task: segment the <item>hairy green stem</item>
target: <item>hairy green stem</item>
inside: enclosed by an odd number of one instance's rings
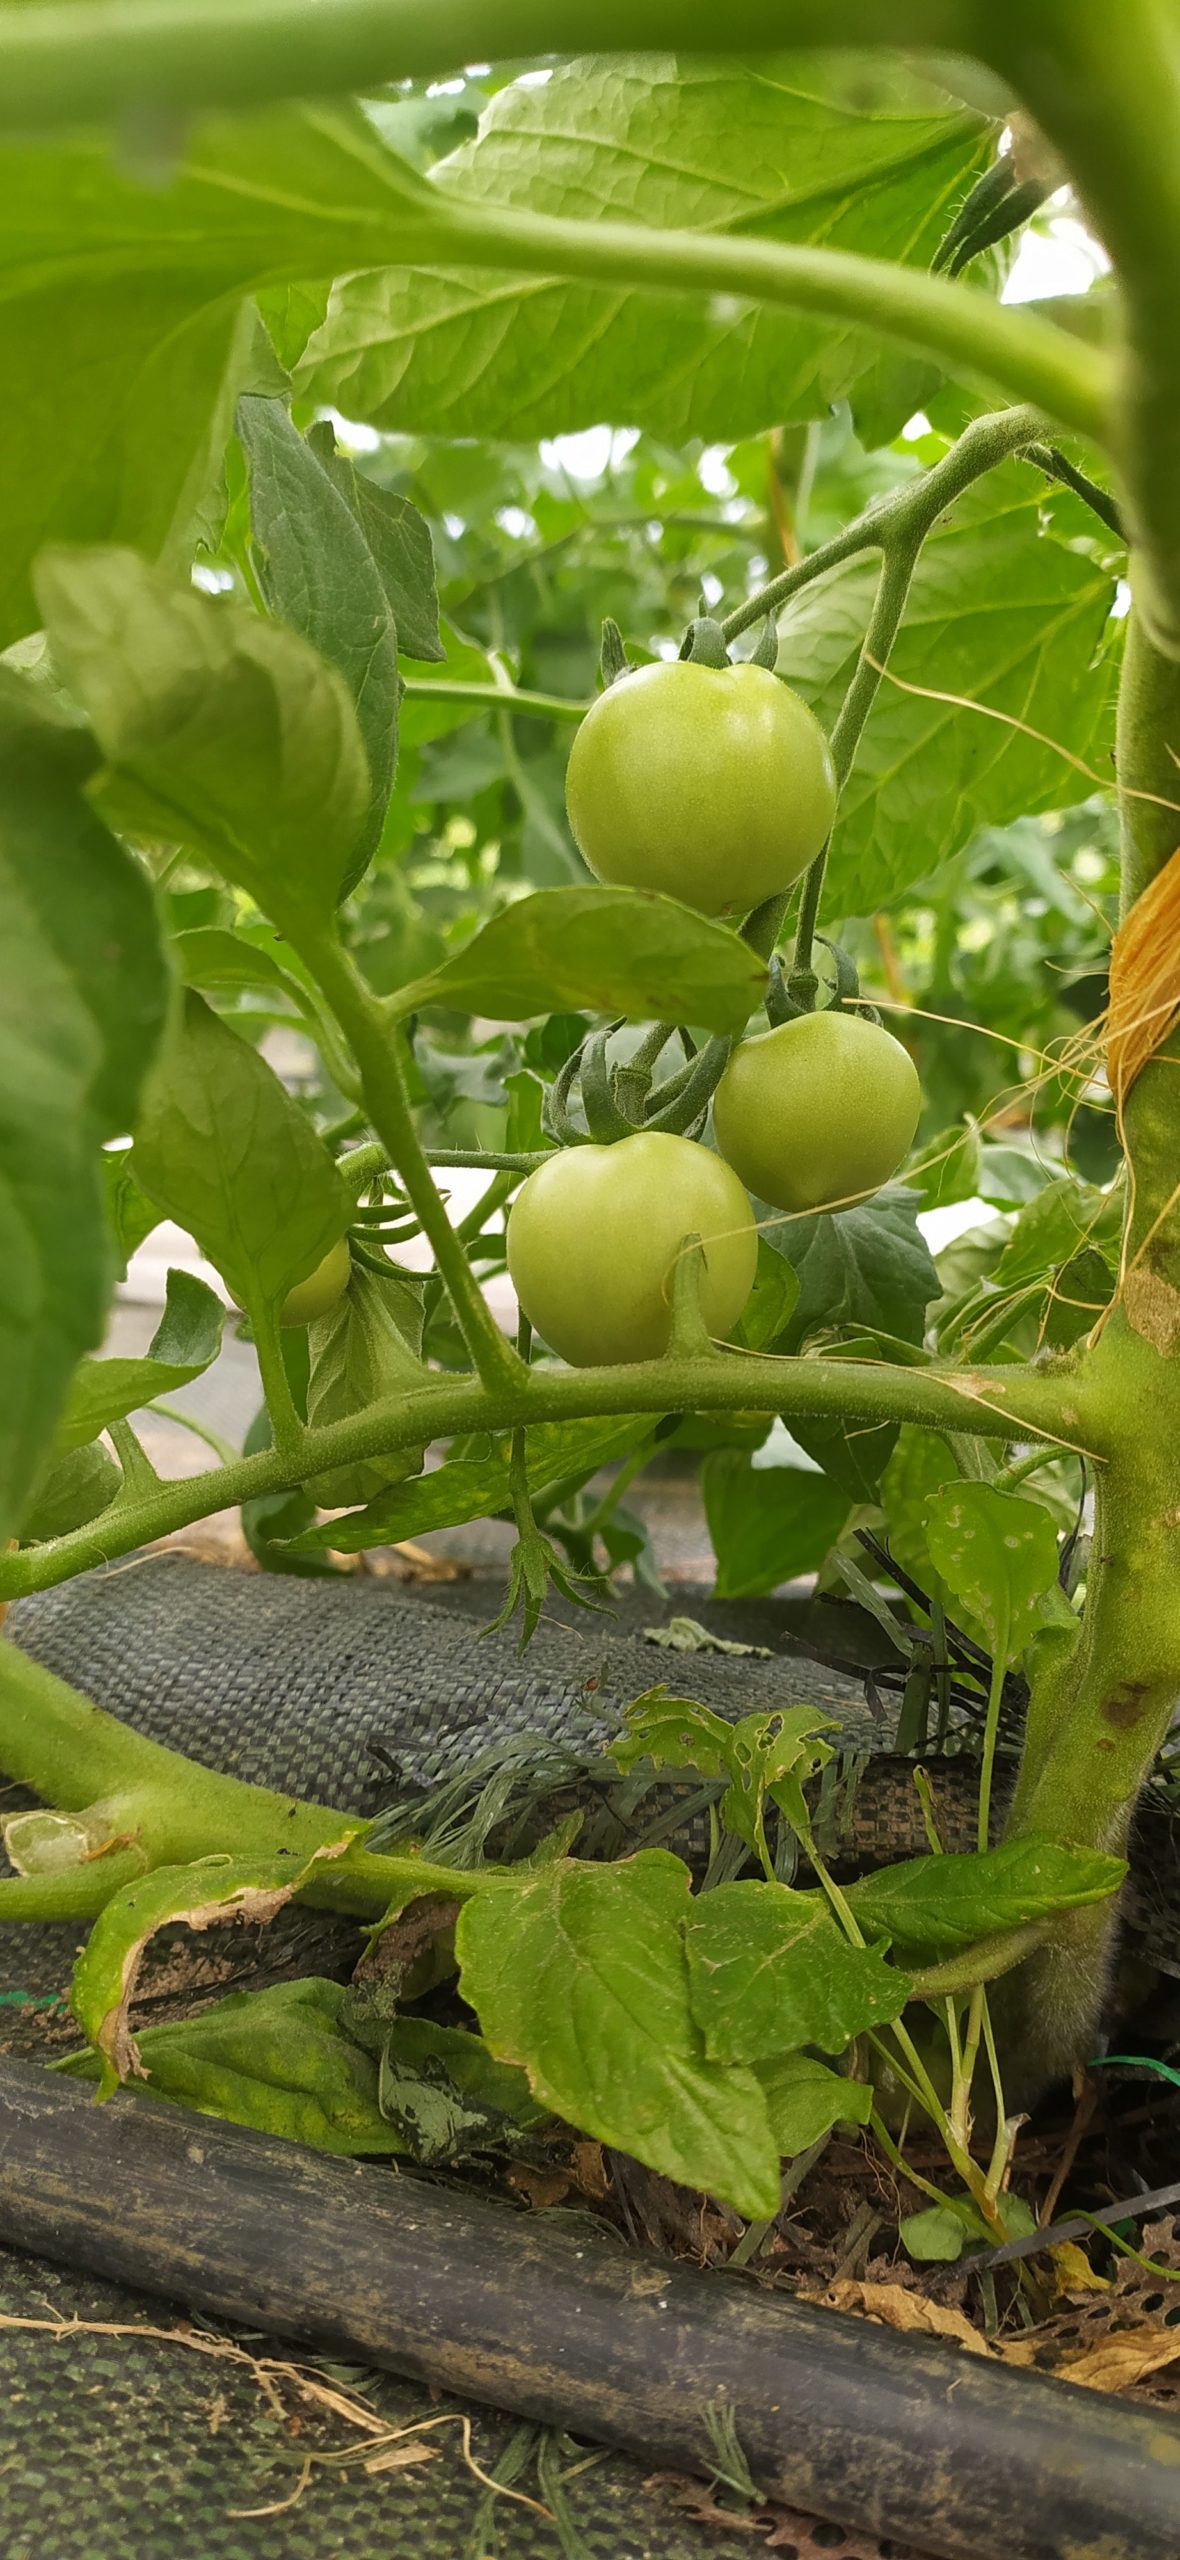
[[[161,1486],[158,1493],[53,1542],[0,1556],[0,1599],[48,1587],[198,1521],[215,1510],[278,1491],[357,1460],[472,1431],[614,1414],[751,1411],[865,1422],[906,1421],[941,1430],[964,1428],[1005,1442],[1013,1437],[1074,1438],[1083,1418],[1072,1383],[1019,1366],[981,1370],[892,1367],[884,1362],[712,1354],[706,1357],[652,1361],[591,1370],[523,1369],[505,1386],[490,1391],[476,1379],[439,1377],[412,1392],[304,1434],[297,1467],[272,1448],[241,1460],[235,1465]]]
[[[648,229],[614,221],[586,223],[483,203],[472,208],[448,194],[438,250],[445,257],[613,285],[627,282],[646,290],[696,290],[839,318],[925,352],[975,383],[988,384],[1100,443],[1109,434],[1114,371],[1104,354],[1031,314],[987,300],[973,289],[912,268],[839,251],[725,235]]]
[[[977,0],[980,49],[1016,86],[1069,168],[1092,221],[1116,266],[1125,318],[1125,339],[1112,426],[1131,538],[1142,547],[1139,606],[1166,655],[1180,657],[1180,370],[1175,317],[1180,291],[1180,19],[1170,0],[1068,0]]]
[[[557,25],[550,0],[314,0],[170,0],[51,0],[37,9],[6,9],[0,19],[0,129],[36,131],[141,111],[146,105],[188,116],[204,107],[242,108],[285,98],[368,90],[402,79],[444,77],[475,61],[513,61],[552,54],[556,40],[568,53],[648,50],[715,53],[720,42],[734,52],[822,45],[932,47],[952,53],[969,47],[969,11],[956,0],[870,0],[732,0],[723,27],[701,0],[671,0],[566,0]]]

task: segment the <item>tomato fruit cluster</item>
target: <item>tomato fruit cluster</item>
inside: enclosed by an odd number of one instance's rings
[[[709,1334],[724,1339],[739,1318],[754,1281],[758,1240],[750,1204],[736,1174],[716,1156],[688,1139],[651,1130],[607,1146],[584,1145],[562,1150],[530,1174],[511,1208],[507,1233],[508,1266],[521,1307],[548,1347],[575,1367],[657,1358],[668,1349],[672,1320],[672,1282],[677,1257],[686,1236],[698,1236],[705,1251],[700,1303]]]
[[[807,705],[771,672],[750,662],[715,668],[691,661],[652,664],[618,678],[594,704],[575,735],[567,772],[567,810],[575,839],[591,871],[605,883],[662,891],[707,914],[741,913],[788,888],[818,855],[831,829],[837,797],[827,740]]]
[[[821,1010],[739,1043],[725,1069],[713,1100],[714,1134],[722,1155],[760,1201],[795,1214],[864,1198],[888,1182],[908,1154],[918,1122],[922,1094],[916,1069],[903,1045],[880,1026],[852,1013]]]

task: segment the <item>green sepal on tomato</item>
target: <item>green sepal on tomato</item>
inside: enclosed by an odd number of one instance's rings
[[[717,1147],[750,1191],[771,1206],[796,1214],[849,1204],[871,1195],[894,1176],[910,1150],[920,1114],[921,1092],[917,1071],[906,1049],[888,1031],[857,1014],[828,1010],[809,1014],[741,1042],[733,1052],[713,1097],[713,1126]]]
[[[660,890],[707,914],[744,913],[791,886],[819,854],[834,821],[837,788],[827,741],[808,706],[770,671],[747,661],[717,669],[692,661],[653,663],[617,679],[592,707],[576,733],[567,771],[567,808],[572,832],[589,869],[606,884]]]
[[[687,1237],[698,1236],[704,1252],[700,1305],[709,1334],[723,1340],[736,1324],[752,1288],[757,1263],[757,1235],[750,1203],[733,1170],[705,1148],[681,1136],[643,1131],[609,1146],[581,1145],[558,1152],[529,1176],[511,1208],[507,1232],[508,1267],[521,1306],[544,1343],[572,1366],[587,1367],[657,1358],[668,1350],[672,1326],[672,1286],[676,1260]]]

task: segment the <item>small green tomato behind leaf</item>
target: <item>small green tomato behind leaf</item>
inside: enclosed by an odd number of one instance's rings
[[[279,1322],[285,1328],[305,1325],[327,1314],[338,1302],[349,1283],[351,1264],[347,1238],[340,1238],[307,1277],[293,1286],[282,1303],[279,1312]],[[235,1296],[234,1302],[240,1306],[244,1302]]]
[[[908,1154],[918,1122],[922,1096],[917,1072],[906,1050],[890,1033],[855,1014],[821,1010],[742,1042],[735,1050],[714,1093],[714,1134],[721,1153],[759,1200],[791,1213],[807,1212],[871,1195],[890,1179]]]
[[[735,1175],[717,1157],[688,1139],[659,1132],[640,1132],[611,1146],[578,1146],[556,1154],[529,1177],[512,1206],[507,1231],[508,1266],[521,1306],[544,1342],[574,1367],[655,1359],[668,1349],[672,1320],[672,1282],[677,1256],[686,1236],[698,1236],[705,1251],[700,1305],[709,1334],[723,1339],[737,1321],[754,1282],[758,1241],[749,1202]]]
[[[818,855],[832,827],[837,792],[827,741],[809,708],[768,670],[747,662],[718,669],[686,661],[648,665],[617,680],[594,704],[575,736],[567,772],[567,810],[574,837],[590,870],[603,882],[665,892],[706,914],[747,911],[790,886]]]

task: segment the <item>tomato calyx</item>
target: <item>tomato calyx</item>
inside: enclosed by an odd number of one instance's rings
[[[698,1049],[687,1032],[656,1025],[631,1060],[612,1060],[609,1043],[625,1025],[622,1016],[597,1027],[569,1057],[543,1099],[542,1121],[545,1131],[563,1147],[589,1141],[609,1146],[645,1130],[690,1137],[702,1131],[713,1093],[728,1062],[734,1042],[729,1035],[716,1035]],[[653,1088],[653,1075],[661,1054],[674,1037],[684,1049],[684,1063]]]

